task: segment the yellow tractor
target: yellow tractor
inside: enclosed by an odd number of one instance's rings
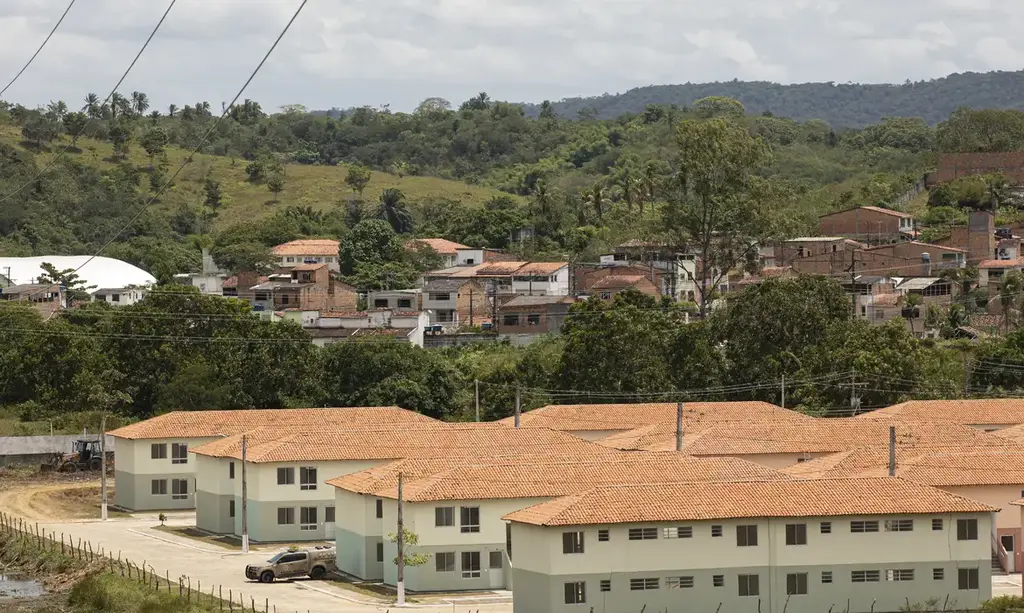
[[[102,462],[99,441],[93,440],[76,440],[74,444],[74,452],[69,454],[59,453],[54,454],[49,464],[43,465],[42,469],[47,472],[52,471],[73,473],[79,471],[101,471]],[[108,451],[108,471],[113,466],[113,462]]]

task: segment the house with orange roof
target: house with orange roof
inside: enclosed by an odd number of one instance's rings
[[[279,426],[293,424],[321,425],[336,424],[349,426],[390,424],[435,423],[431,418],[396,407],[367,407],[363,408],[323,408],[264,410],[174,411],[113,430],[107,433],[117,439],[117,463],[115,473],[115,505],[126,510],[141,511],[191,509],[197,507],[196,478],[198,459],[189,453],[192,449],[215,440],[263,426]],[[226,469],[216,477],[227,479],[230,472]],[[227,503],[223,502],[223,514],[227,515]],[[213,502],[212,507],[221,507],[221,502]]]
[[[627,290],[634,290],[655,298],[660,298],[661,294],[657,286],[646,275],[607,275],[593,283],[590,288],[590,292],[601,300],[610,301],[618,294]]]
[[[425,247],[430,248],[442,258],[445,267],[455,266],[457,262],[459,250],[470,250],[471,248],[456,242],[441,238],[421,238],[409,240],[406,244],[406,248],[410,250]]]
[[[909,213],[873,206],[862,206],[829,213],[819,217],[819,232],[825,236],[841,236],[874,245],[896,242],[913,236],[914,228],[913,218]]]
[[[508,513],[514,613],[589,611],[609,613],[628,611],[760,611],[764,613],[817,613],[839,610],[854,613],[902,610],[906,603],[955,602],[955,608],[974,609],[992,594],[989,543],[996,507],[906,479],[880,477],[857,479],[662,482],[599,486]]]
[[[392,586],[396,583],[395,545],[380,536],[394,532],[397,519],[398,473],[403,474],[404,525],[418,536],[414,552],[430,556],[430,563],[405,570],[406,588],[416,591],[454,591],[509,588],[512,569],[504,515],[559,496],[575,494],[598,485],[657,482],[778,479],[785,477],[765,467],[735,459],[696,459],[673,453],[625,453],[608,450],[603,454],[584,455],[552,449],[551,454],[540,457],[481,457],[459,461],[449,458],[404,460],[328,480],[335,488],[338,517],[353,518],[352,522],[342,521],[337,528],[338,569],[364,579],[381,580]],[[378,508],[382,517],[374,519]]]
[[[943,421],[961,424],[987,431],[995,431],[1012,426],[1024,424],[1024,399],[1006,398],[989,399],[925,400],[912,400],[861,414],[856,419],[888,419],[908,421]]]
[[[338,240],[324,239],[299,239],[273,247],[271,253],[277,259],[279,267],[290,268],[304,264],[327,264],[332,272],[340,272],[339,253],[340,244]]]

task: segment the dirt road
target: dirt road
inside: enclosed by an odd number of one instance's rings
[[[0,511],[31,521],[63,521],[79,519],[99,518],[98,504],[100,483],[96,481],[67,481],[43,483],[29,483],[17,484],[12,487],[0,490]]]

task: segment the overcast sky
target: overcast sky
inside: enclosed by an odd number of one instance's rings
[[[270,110],[284,104],[301,103],[312,109],[388,104],[397,110],[411,110],[423,98],[440,95],[455,104],[482,90],[496,99],[531,101],[623,91],[640,85],[729,80],[899,82],[940,77],[955,72],[1024,69],[1024,0],[312,0],[246,94]],[[156,108],[208,100],[216,108],[233,96],[298,5],[298,0],[180,0],[120,91],[146,91]],[[170,0],[78,0],[54,38],[4,98],[32,106],[63,98],[74,109],[88,91],[107,96]],[[18,71],[55,23],[69,0],[0,0],[0,89]]]

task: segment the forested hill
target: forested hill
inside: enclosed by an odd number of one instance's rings
[[[859,128],[875,123],[886,117],[922,117],[932,126],[944,120],[958,107],[1001,109],[1024,109],[1024,71],[954,74],[944,78],[900,85],[813,83],[786,85],[768,82],[749,82],[737,81],[712,83],[650,86],[633,89],[621,94],[566,99],[553,105],[557,113],[564,118],[575,118],[593,108],[600,119],[611,119],[626,113],[640,113],[649,104],[674,104],[687,107],[697,100],[710,96],[725,96],[739,100],[750,114],[770,113],[798,120],[821,119],[836,128],[849,127]],[[540,110],[540,105],[526,105],[527,114],[536,116]]]

